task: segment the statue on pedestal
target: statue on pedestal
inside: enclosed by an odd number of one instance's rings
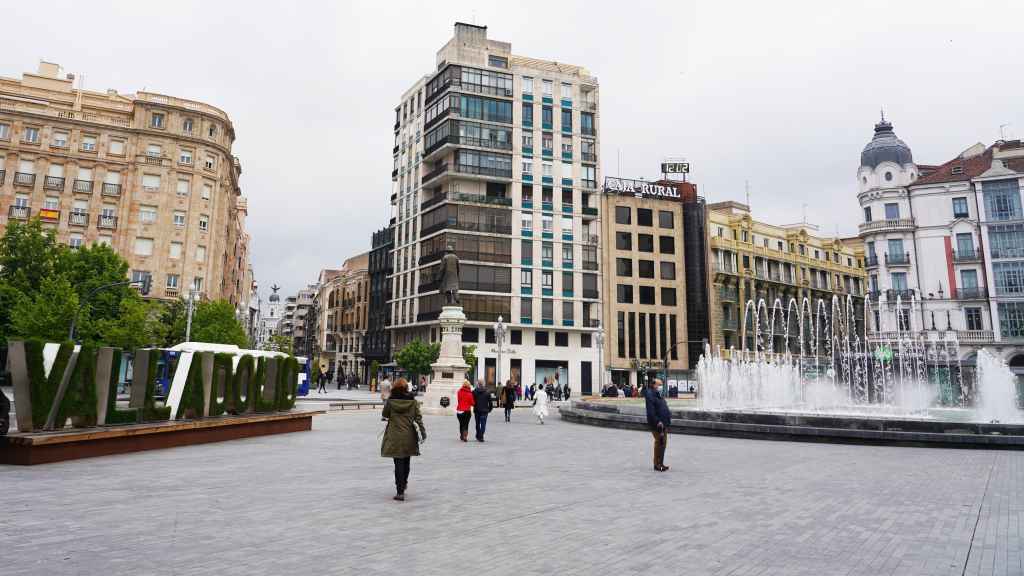
[[[445,253],[442,259],[441,269],[442,273],[441,280],[441,289],[447,306],[455,306],[460,305],[460,300],[458,295],[460,282],[459,275],[459,259],[457,255],[453,250],[449,249]]]

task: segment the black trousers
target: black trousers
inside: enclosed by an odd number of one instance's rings
[[[399,494],[403,494],[407,486],[410,469],[411,457],[407,457],[403,458],[394,458],[395,473],[395,482],[398,495]]]
[[[471,416],[471,412],[467,411],[456,415],[458,419],[459,424],[460,434],[464,435],[468,433],[468,430]]]
[[[505,417],[505,421],[508,422],[510,421],[510,416],[512,412],[512,410],[514,406],[511,404],[506,404],[504,408]]]

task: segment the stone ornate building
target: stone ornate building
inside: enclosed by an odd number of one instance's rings
[[[369,251],[347,259],[340,270],[323,270],[320,275],[318,299],[319,303],[318,339],[321,352],[321,364],[336,381],[351,374],[364,379],[366,363],[363,353],[364,339],[367,329],[370,292]]]
[[[0,233],[10,221],[39,217],[44,225],[55,230],[60,241],[74,247],[95,243],[107,243],[128,261],[134,281],[152,276],[151,298],[177,298],[193,288],[206,298],[229,300],[244,316],[253,284],[244,221],[248,209],[238,184],[242,166],[230,151],[236,134],[226,113],[208,104],[149,92],[122,95],[113,90],[97,92],[75,88],[73,75],[61,76],[59,65],[41,62],[37,74],[25,73],[20,80],[0,77]]]

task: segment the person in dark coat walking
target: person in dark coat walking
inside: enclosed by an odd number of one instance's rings
[[[645,388],[645,399],[647,420],[654,438],[654,451],[653,464],[656,471],[667,471],[669,466],[664,465],[664,457],[667,444],[667,437],[671,421],[671,415],[667,403],[661,394],[662,384],[661,379],[655,379],[653,385]]]
[[[511,380],[508,380],[502,391],[502,401],[504,409],[505,421],[510,423],[510,416],[515,404],[517,397],[516,387],[513,385]]]
[[[485,387],[482,379],[477,381],[477,386],[473,391],[474,404],[473,405],[474,419],[476,430],[476,439],[480,442],[484,442],[487,420],[488,415],[493,408],[493,400],[489,391]]]
[[[317,393],[324,392],[322,393],[327,393],[326,383],[327,379],[326,374],[322,370],[318,370],[317,383]]]
[[[420,456],[419,443],[426,440],[426,433],[418,401],[410,393],[405,379],[399,379],[393,387],[391,393],[382,410],[382,419],[388,422],[384,433],[381,448],[381,456],[394,459],[396,492],[395,500],[404,501],[410,470],[411,456]],[[417,437],[417,427],[419,432]]]

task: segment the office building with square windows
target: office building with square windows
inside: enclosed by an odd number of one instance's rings
[[[909,146],[895,136],[891,123],[884,120],[875,125],[875,134],[862,153],[858,172],[859,200],[862,216],[859,233],[865,244],[865,257],[871,303],[870,325],[879,337],[892,337],[897,330],[924,333],[926,338],[958,339],[961,364],[971,372],[978,348],[985,347],[1001,355],[1018,375],[1024,375],[1024,250],[1024,213],[1021,202],[1021,190],[1024,185],[1024,145],[1018,140],[972,145],[951,160],[939,165],[915,164]],[[913,309],[912,299],[921,304]]]
[[[434,71],[413,83],[396,108],[392,204],[394,235],[390,329],[393,353],[414,339],[439,342],[438,318],[444,302],[439,289],[440,261],[446,249],[453,249],[460,257],[461,301],[468,320],[463,336],[465,345],[475,345],[478,359],[475,377],[488,381],[515,379],[527,386],[557,373],[561,384],[569,382],[576,394],[593,392],[598,372],[594,337],[600,313],[599,212],[597,199],[599,127],[597,79],[583,67],[514,55],[509,43],[488,39],[486,27],[457,23],[453,38],[438,51]],[[494,326],[500,316],[507,328],[500,368]]]
[[[667,363],[669,381],[674,380],[699,357],[700,344],[707,336],[706,317],[708,284],[703,203],[692,183],[663,180],[653,182],[607,177],[601,199],[601,212],[606,215],[601,222],[602,265],[604,270],[604,356],[611,384],[640,386],[654,377],[662,377]],[[688,322],[691,314],[698,320],[693,323]],[[696,348],[689,346],[691,340],[697,343]]]

